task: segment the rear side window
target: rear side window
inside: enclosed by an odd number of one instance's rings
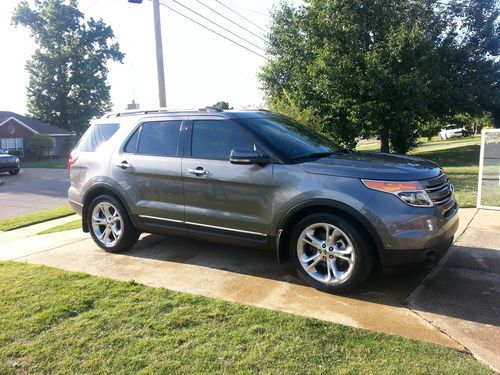
[[[89,152],[93,152],[97,149],[103,144],[107,142],[116,132],[119,128],[119,124],[94,124],[85,132],[80,141],[77,147],[78,151]]]
[[[125,147],[124,151],[128,153],[137,153],[137,149],[139,137],[140,130],[141,128],[139,127],[133,134],[128,141]]]
[[[178,152],[178,145],[182,120],[175,120],[173,121],[169,121],[147,122],[142,124],[140,130],[138,129],[131,137],[125,148],[125,152],[132,152],[144,155],[167,156],[177,156]]]

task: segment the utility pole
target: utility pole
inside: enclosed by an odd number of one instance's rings
[[[163,56],[162,36],[161,31],[160,8],[160,4],[159,0],[152,0],[153,6],[154,22],[155,32],[156,52],[157,68],[157,72],[159,99],[159,104],[161,108],[166,108],[166,101],[165,78]],[[138,4],[142,3],[142,0],[128,0],[128,2]]]
[[[161,31],[160,9],[160,5],[159,0],[153,0],[154,23],[155,27],[156,52],[157,68],[158,81],[159,97],[159,103],[160,107],[165,108],[166,106],[166,99],[165,78],[163,56],[162,36]]]

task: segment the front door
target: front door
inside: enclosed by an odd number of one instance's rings
[[[191,122],[190,131],[191,141],[187,148],[187,153],[182,162],[182,175],[184,184],[185,216],[189,236],[204,239],[214,239],[232,244],[247,244],[250,240],[255,247],[263,247],[267,244],[272,208],[273,186],[273,164],[259,165],[241,165],[231,164],[229,160],[231,150],[236,148],[249,150],[258,149],[258,145],[250,133],[232,120],[222,119],[196,119]]]

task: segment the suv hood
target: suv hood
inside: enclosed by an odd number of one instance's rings
[[[14,158],[14,156],[9,154],[0,154],[0,158]]]
[[[432,178],[437,176],[441,173],[441,169],[437,164],[427,160],[419,158],[384,153],[372,152],[354,152],[346,154],[338,154],[312,161],[302,163],[301,165],[307,173],[325,175],[359,178],[400,181],[420,180]]]

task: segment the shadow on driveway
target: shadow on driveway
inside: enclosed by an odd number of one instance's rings
[[[155,235],[144,235],[133,248],[120,254],[127,256],[176,263],[187,264],[251,276],[301,285],[309,287],[298,277],[291,261],[282,264],[278,264],[274,253],[265,251],[216,244],[195,240]],[[393,306],[404,306],[406,297],[425,277],[433,266],[422,266],[403,269],[386,270],[382,273],[378,272],[371,276],[363,286],[352,293],[344,294],[344,297]]]

